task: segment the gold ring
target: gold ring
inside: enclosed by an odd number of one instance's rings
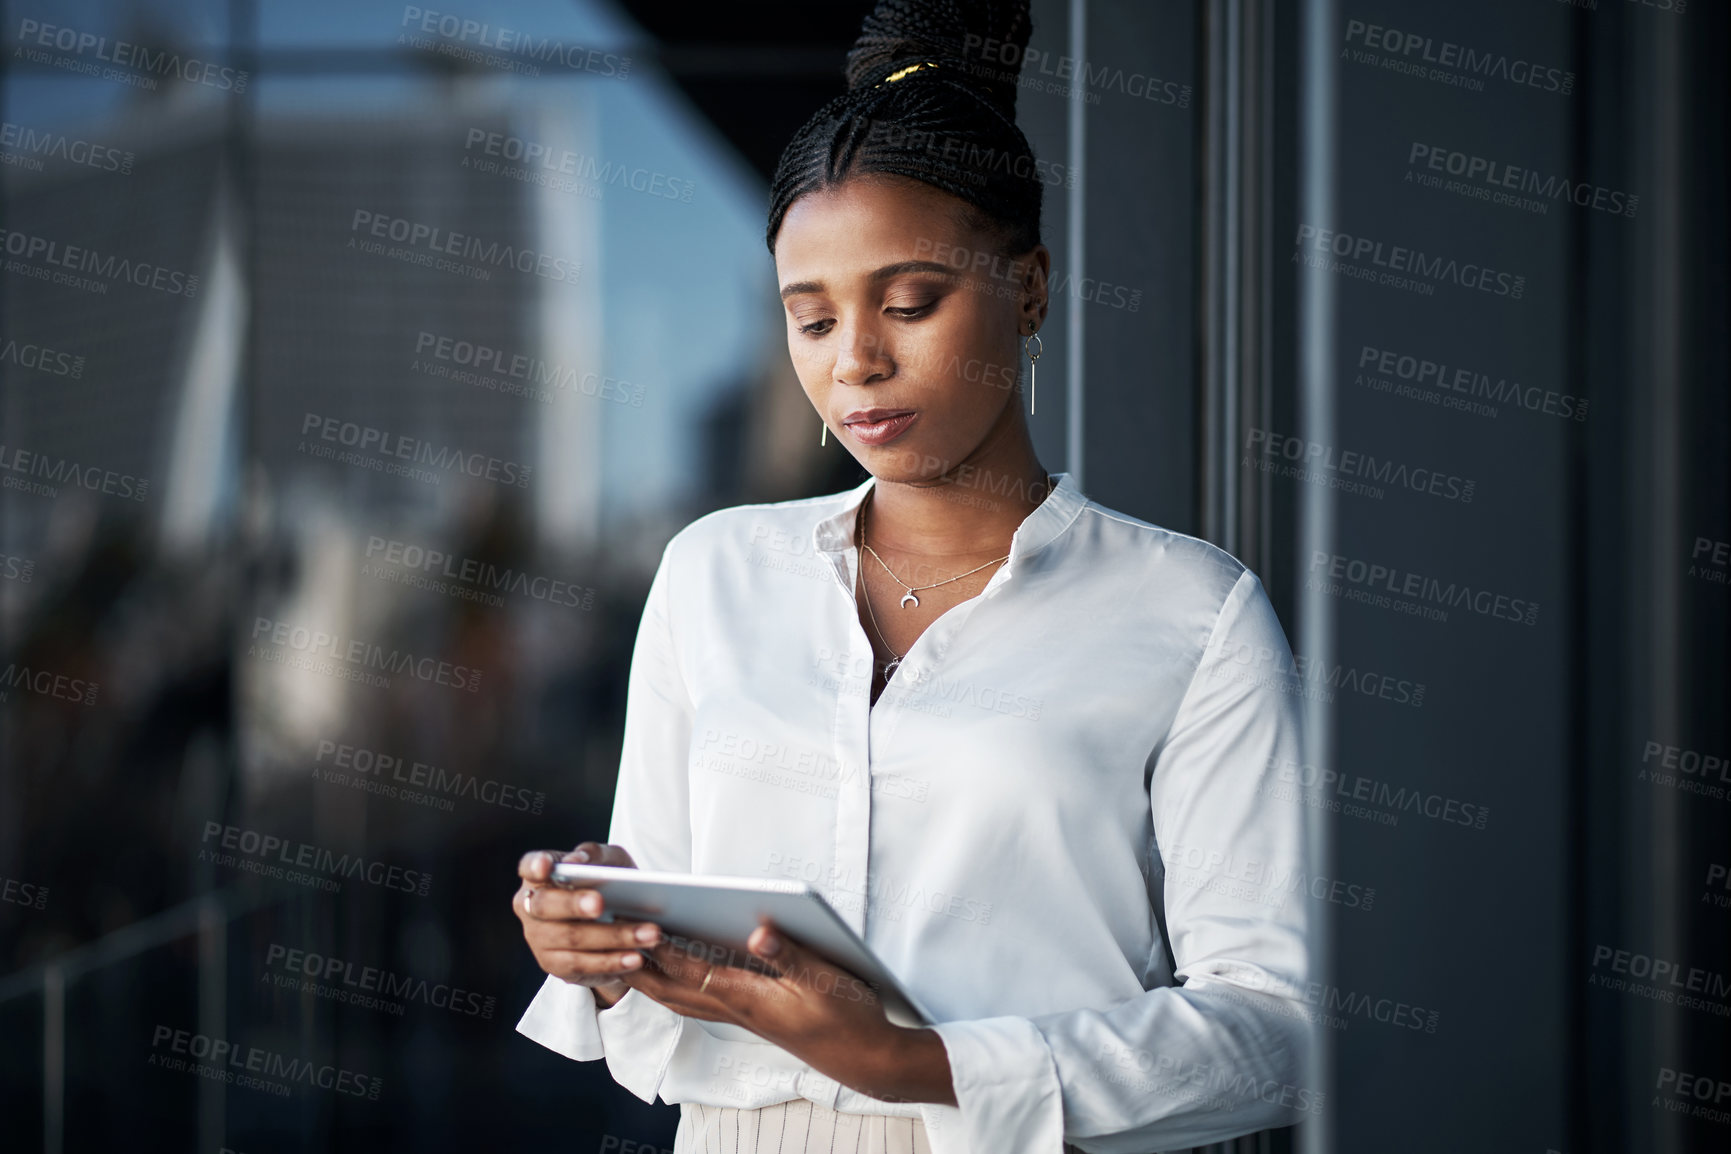
[[[704,979],[699,988],[700,993],[705,992],[713,976],[715,966],[711,965]]]

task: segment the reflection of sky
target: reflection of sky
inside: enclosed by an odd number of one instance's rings
[[[627,78],[574,74],[555,62],[543,62],[539,78],[482,68],[468,74],[488,106],[509,105],[524,137],[535,138],[543,107],[576,116],[599,159],[695,182],[691,202],[681,203],[608,185],[600,202],[568,197],[574,212],[599,211],[600,251],[582,253],[584,267],[599,276],[602,373],[645,387],[644,408],[606,405],[603,482],[608,519],[663,506],[694,485],[700,453],[694,424],[711,403],[760,367],[765,343],[781,339],[773,310],[773,270],[762,242],[766,194],[762,184],[677,89],[630,48],[648,42],[642,31],[601,0],[473,0],[419,5],[424,9],[633,57]],[[407,5],[346,0],[265,0],[255,11],[261,53],[289,50],[301,61],[298,82],[271,77],[268,63],[254,94],[261,117],[350,113],[374,119],[416,115],[447,74],[443,61],[400,43]],[[32,19],[96,35],[178,44],[216,59],[229,34],[227,0],[109,3],[36,1],[6,6],[5,48],[16,47],[21,20]],[[165,81],[163,92],[143,96],[126,85],[35,69],[7,74],[6,119],[92,133],[125,114],[128,101],[158,100],[155,117],[171,118],[174,102],[209,104],[232,98],[187,82]],[[400,70],[387,76],[348,73],[387,58],[402,60]],[[302,55],[330,51],[328,62]]]

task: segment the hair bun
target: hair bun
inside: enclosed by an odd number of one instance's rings
[[[1013,121],[1021,59],[1031,34],[1030,0],[878,0],[848,55],[846,73],[850,91],[875,86],[900,69],[921,62],[934,62],[931,79],[948,79],[973,89]],[[926,69],[908,75],[926,78]]]

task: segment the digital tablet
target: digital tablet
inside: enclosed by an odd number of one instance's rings
[[[815,889],[793,880],[693,875],[574,863],[556,863],[551,881],[567,888],[595,889],[603,894],[603,914],[598,920],[651,920],[668,933],[710,945],[706,958],[715,962],[761,969],[765,963],[748,951],[747,938],[766,919],[797,942],[866,982],[877,994],[890,1021],[910,1028],[933,1024],[929,1014]],[[677,946],[695,951],[699,948],[675,942]]]

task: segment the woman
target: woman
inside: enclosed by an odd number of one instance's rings
[[[1305,1008],[1307,907],[1302,808],[1275,784],[1274,767],[1298,760],[1298,715],[1286,641],[1256,577],[1220,549],[1101,507],[1038,463],[1021,408],[1020,353],[1037,359],[1051,259],[1039,240],[1040,173],[1014,119],[1015,81],[967,58],[966,44],[1027,45],[1028,3],[880,2],[849,58],[849,92],[821,110],[790,143],[773,184],[769,230],[795,368],[824,425],[872,476],[851,492],[720,510],[673,537],[651,585],[631,666],[623,754],[609,844],[585,843],[565,859],[705,874],[797,877],[816,886],[940,1021],[926,1030],[897,1027],[839,971],[765,926],[750,945],[780,976],[693,961],[644,923],[598,924],[599,894],[545,885],[555,853],[527,854],[513,908],[548,979],[518,1029],[575,1060],[600,1059],[637,1096],[682,1104],[676,1151],[932,1150],[938,1154],[1140,1150],[1187,1146],[1290,1122],[1318,1103],[1301,1073],[1310,1024]]]

